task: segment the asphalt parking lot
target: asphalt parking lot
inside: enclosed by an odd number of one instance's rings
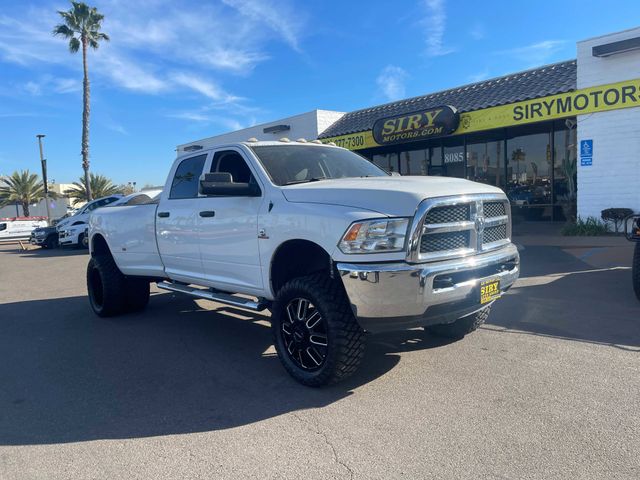
[[[640,306],[633,294],[630,277],[631,244],[609,250],[555,247],[524,242],[522,280],[494,306],[488,325],[461,341],[449,343],[416,330],[369,337],[364,367],[348,382],[320,390],[302,387],[289,378],[273,353],[267,317],[155,290],[147,311],[109,320],[96,318],[89,309],[84,282],[86,252],[33,250],[23,253],[12,247],[0,247],[0,479],[161,478],[502,478],[507,479],[593,478],[640,479]]]

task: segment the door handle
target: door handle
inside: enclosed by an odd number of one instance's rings
[[[161,218],[166,218],[170,216],[170,212],[158,212],[157,216]]]
[[[199,214],[202,217],[208,218],[216,216],[215,215],[215,211],[200,211]]]

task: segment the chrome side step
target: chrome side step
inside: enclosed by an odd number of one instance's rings
[[[232,306],[255,311],[262,311],[269,307],[269,302],[259,297],[257,302],[230,294],[210,289],[198,288],[183,284],[165,281],[157,282],[158,288],[165,290],[183,293],[194,297],[201,298]]]

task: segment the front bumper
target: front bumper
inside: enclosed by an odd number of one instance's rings
[[[500,279],[500,291],[507,291],[519,277],[519,257],[517,249],[512,243],[498,250],[475,256],[430,263],[412,264],[403,262],[397,263],[363,264],[337,263],[336,267],[342,280],[354,313],[363,329],[373,332],[404,329],[452,322],[487,306],[480,304],[478,288],[483,279]]]
[[[40,245],[44,243],[46,239],[46,237],[36,237],[32,236],[30,239],[30,243],[33,245]]]

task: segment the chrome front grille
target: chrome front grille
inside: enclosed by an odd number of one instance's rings
[[[487,218],[497,217],[506,215],[505,204],[504,202],[484,202],[483,206],[484,216]]]
[[[511,236],[510,208],[508,200],[502,194],[485,194],[459,197],[445,197],[425,200],[420,204],[410,235],[408,260],[415,262],[433,261],[465,256],[492,250],[508,244]]]
[[[455,250],[463,248],[468,248],[469,242],[469,231],[463,231],[461,232],[451,232],[439,233],[428,235],[422,235],[420,246],[420,253],[426,253],[437,252],[445,250]]]
[[[459,205],[445,206],[432,208],[427,214],[425,221],[425,223],[430,224],[451,223],[453,222],[470,221],[470,205],[468,204]]]
[[[483,245],[503,240],[507,238],[507,227],[505,224],[503,224],[490,227],[486,227],[483,232]]]

